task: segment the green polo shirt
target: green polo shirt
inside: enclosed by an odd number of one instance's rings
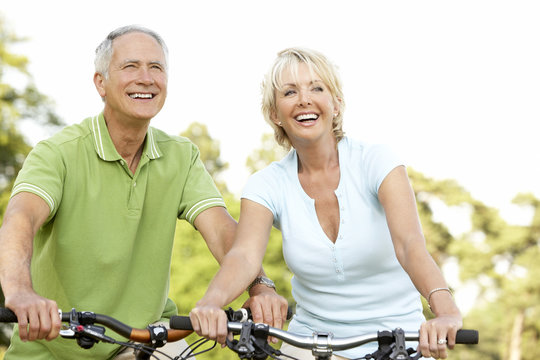
[[[177,217],[186,220],[192,224],[199,213],[211,207],[225,205],[211,177],[205,169],[195,145],[185,138],[170,136],[159,130],[150,127],[147,133],[142,156],[136,173],[132,174],[125,162],[115,149],[102,114],[75,125],[69,126],[51,138],[36,145],[27,158],[16,180],[12,196],[20,192],[31,192],[41,197],[50,206],[50,216],[34,238],[34,253],[32,261],[32,277],[35,290],[42,296],[55,300],[64,312],[74,307],[79,311],[87,310],[112,316],[132,326],[140,328],[176,313],[176,305],[168,298],[170,263]],[[41,341],[22,343],[16,331],[5,359],[107,359],[118,349],[113,345],[99,343],[89,350],[80,350],[75,341],[58,338],[51,342]]]

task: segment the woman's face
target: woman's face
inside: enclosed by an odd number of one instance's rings
[[[298,64],[298,72],[296,77],[290,69],[285,69],[282,75],[282,81],[281,88],[276,90],[276,108],[272,115],[272,119],[274,123],[283,128],[295,148],[295,143],[316,140],[329,135],[333,137],[332,126],[332,120],[337,115],[339,108],[325,83],[320,78],[317,74],[310,72],[309,67],[304,63]]]

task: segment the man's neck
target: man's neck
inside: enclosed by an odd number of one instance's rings
[[[105,116],[105,121],[113,143],[117,151],[126,162],[134,174],[141,157],[145,139],[148,129],[150,121],[125,122],[109,117]]]

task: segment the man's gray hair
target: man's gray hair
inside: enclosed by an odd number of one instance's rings
[[[94,62],[96,72],[101,74],[106,78],[108,78],[108,72],[113,53],[112,45],[114,40],[119,37],[126,34],[136,32],[147,34],[155,39],[161,46],[165,55],[165,67],[168,68],[168,49],[164,41],[160,35],[150,29],[137,25],[128,25],[116,29],[109,33],[105,40],[96,48],[96,54]]]

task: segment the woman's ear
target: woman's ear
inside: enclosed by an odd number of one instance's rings
[[[334,103],[334,113],[336,114],[336,118],[339,115],[341,107],[342,101],[342,99],[340,98],[335,98]]]
[[[271,110],[270,113],[270,118],[274,124],[278,125],[276,126],[281,126],[281,122],[278,118],[275,110]]]

